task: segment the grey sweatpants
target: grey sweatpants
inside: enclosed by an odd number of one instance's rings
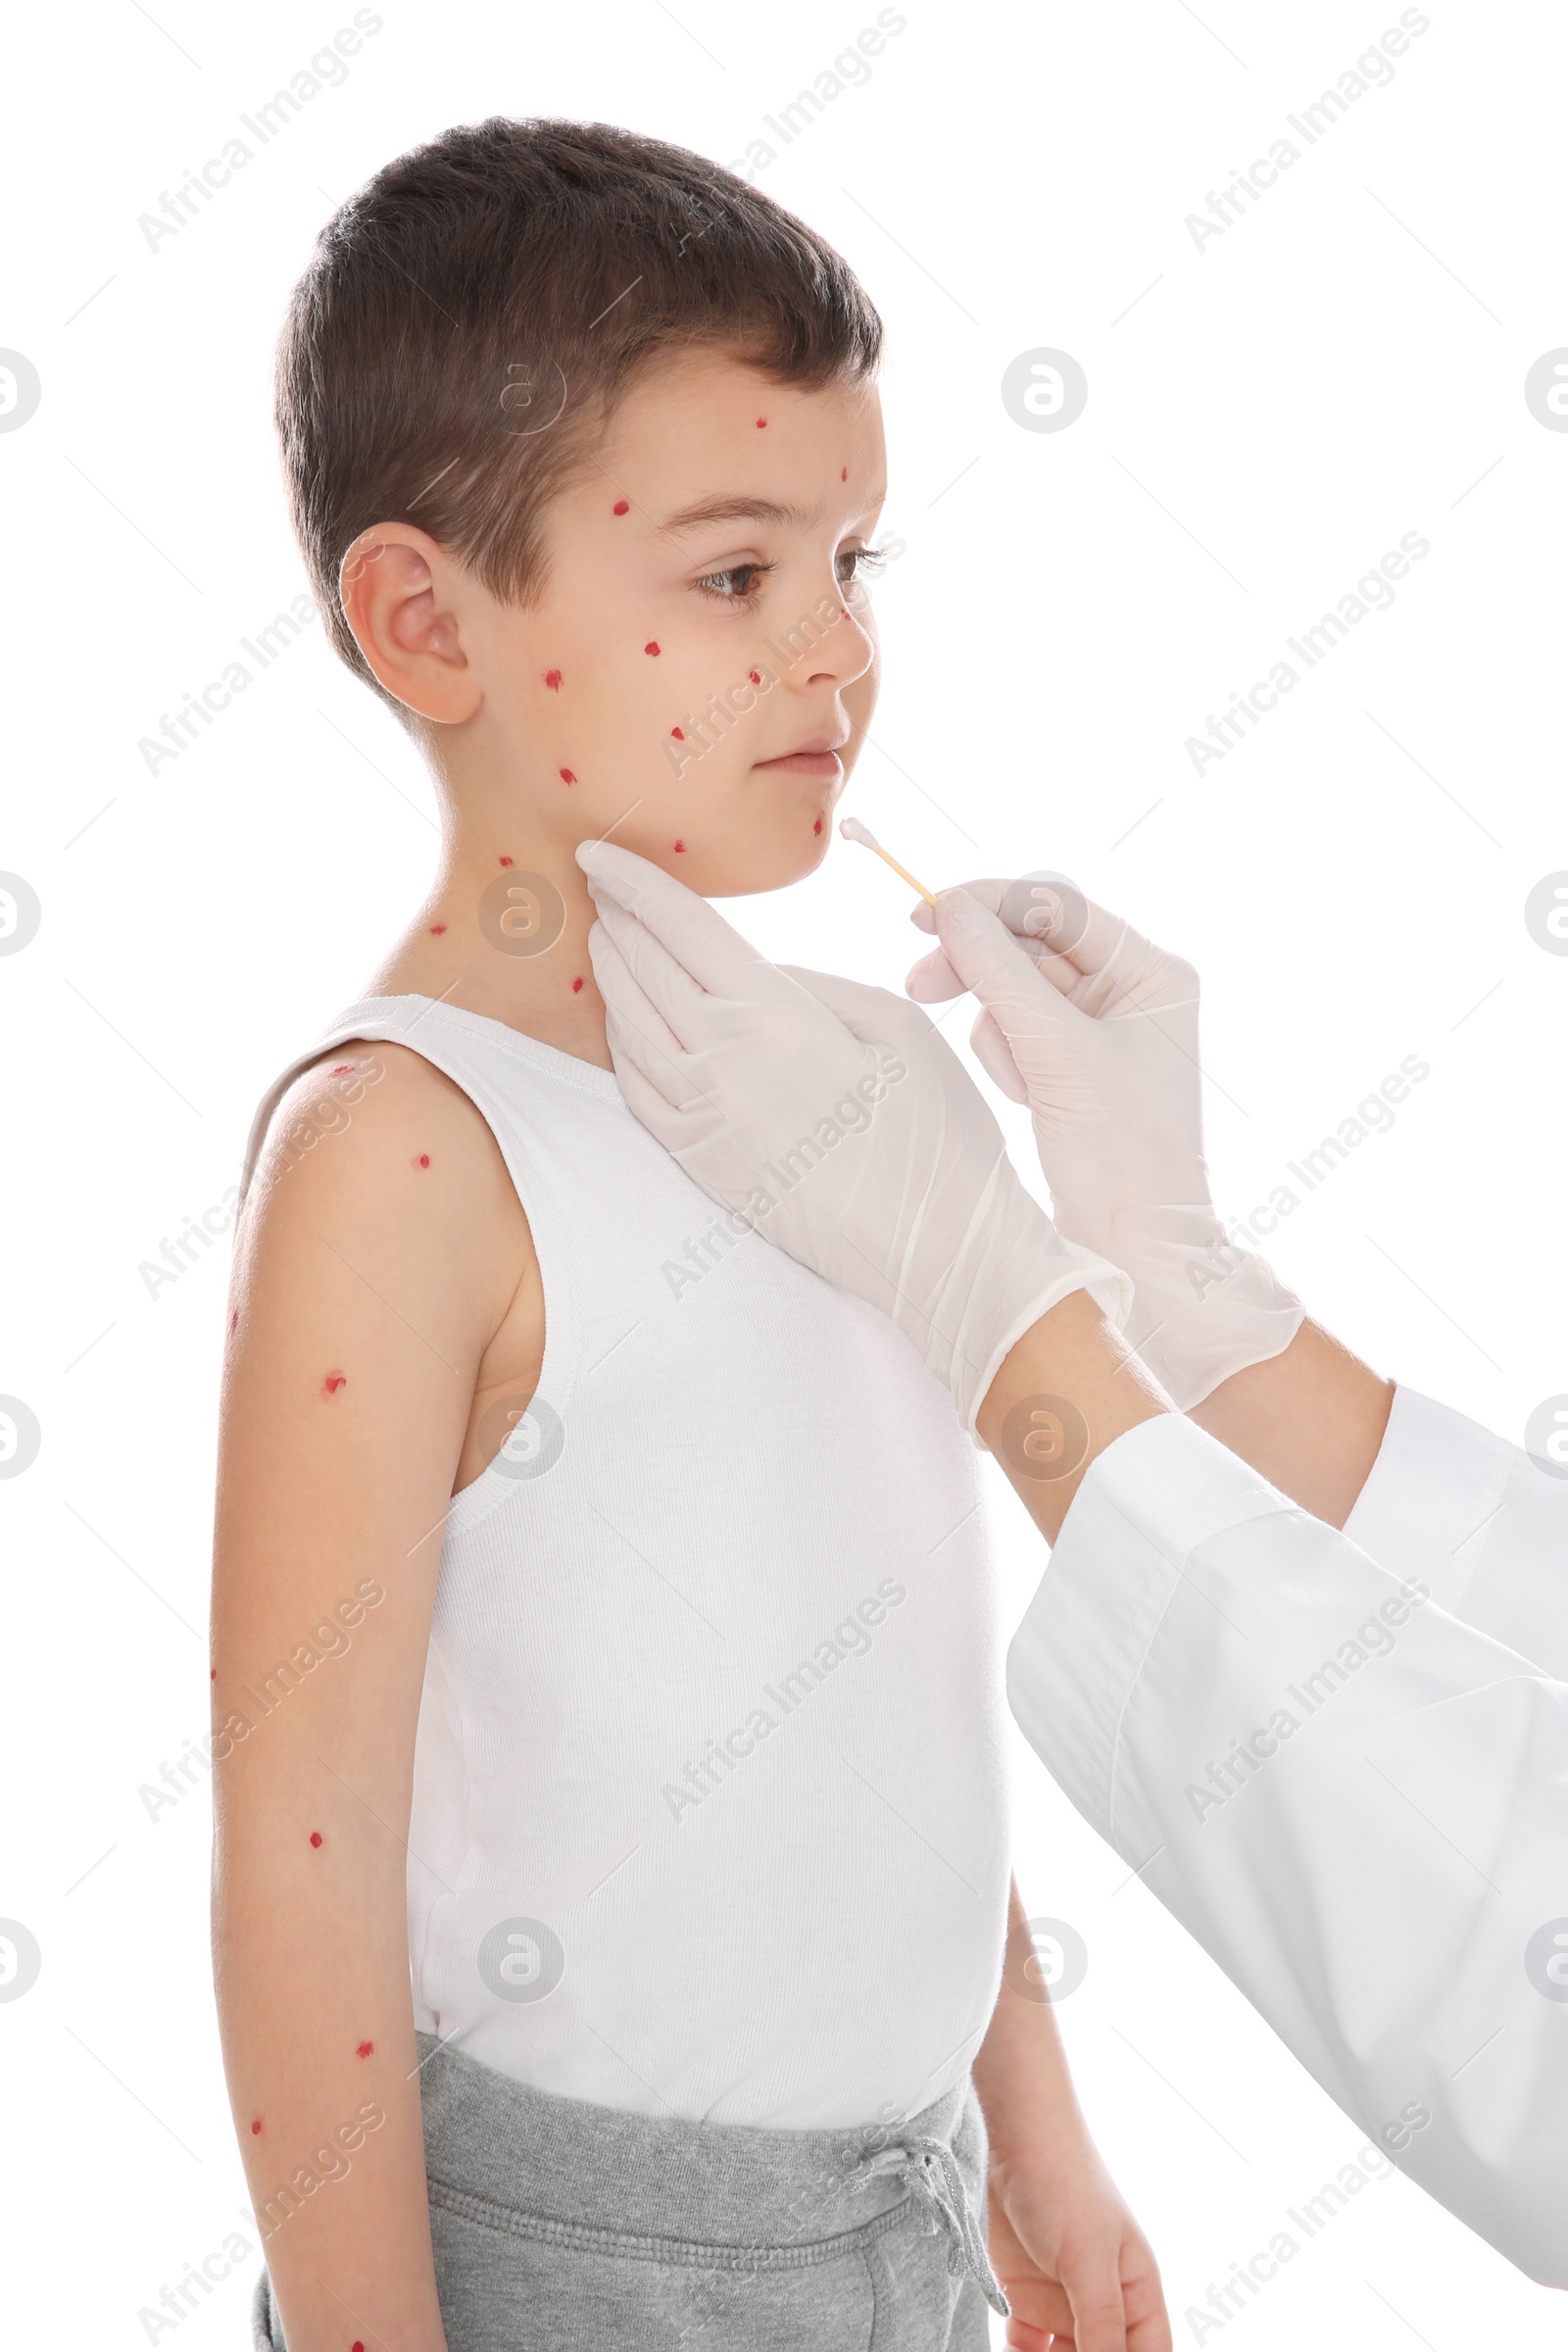
[[[967,2082],[903,2124],[831,2131],[774,2131],[645,2118],[537,2091],[420,2034],[421,2092],[435,2267],[449,2352],[986,2352],[988,2298],[1004,2309],[984,2252],[985,2132],[977,2101]],[[265,2271],[253,2303],[254,2352],[287,2352]]]

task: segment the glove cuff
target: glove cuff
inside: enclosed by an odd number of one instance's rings
[[[1230,1240],[1211,1205],[1152,1206],[1113,1221],[1106,1243],[1133,1279],[1136,1297],[1124,1335],[1182,1411],[1193,1409],[1233,1374],[1284,1352],[1304,1319],[1305,1307],[1264,1259]]]

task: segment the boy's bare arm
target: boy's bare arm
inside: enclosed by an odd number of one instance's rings
[[[406,1048],[344,1047],[298,1083],[279,1113],[240,1227],[222,1415],[214,1591],[215,1964],[230,2101],[290,2352],[335,2352],[357,2339],[424,2352],[444,2346],[431,2259],[406,1930],[406,1863],[415,1737],[443,1523],[461,1459],[468,1472],[470,1411],[498,1330],[514,1344],[538,1288],[526,1224],[490,1131],[458,1090]],[[288,1140],[301,1108],[345,1062],[369,1079],[344,1123],[296,1153]]]

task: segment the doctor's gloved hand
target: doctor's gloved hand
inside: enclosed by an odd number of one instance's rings
[[[602,841],[576,851],[600,914],[589,941],[616,1074],[629,1106],[708,1195],[809,1268],[887,1312],[948,1387],[968,1430],[1004,1357],[1027,1329],[1071,1291],[1087,1289],[1114,1322],[1123,1319],[1131,1289],[1113,1265],[1063,1239],[1018,1180],[993,1113],[924,1013],[898,997],[846,980],[770,964],[702,899],[649,860]]]
[[[1202,1146],[1198,973],[1060,879],[979,880],[940,894],[934,910],[922,905],[911,919],[942,942],[909,972],[906,987],[915,1000],[934,1003],[970,990],[982,1006],[971,1037],[976,1055],[1003,1090],[1029,1107],[1059,1232],[1124,1268],[1135,1282],[1135,1305],[1125,1336],[1179,1406],[1191,1410],[1231,1375],[1284,1351],[1305,1311],[1262,1259],[1231,1243],[1213,1204]]]

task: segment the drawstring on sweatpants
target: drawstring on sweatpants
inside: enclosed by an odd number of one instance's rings
[[[858,2191],[876,2180],[893,2177],[926,2200],[949,2237],[947,2268],[952,2277],[972,2276],[992,2310],[1005,2318],[1011,2309],[995,2274],[954,2152],[946,2141],[933,2137],[915,2136],[863,2158],[849,2185]]]

